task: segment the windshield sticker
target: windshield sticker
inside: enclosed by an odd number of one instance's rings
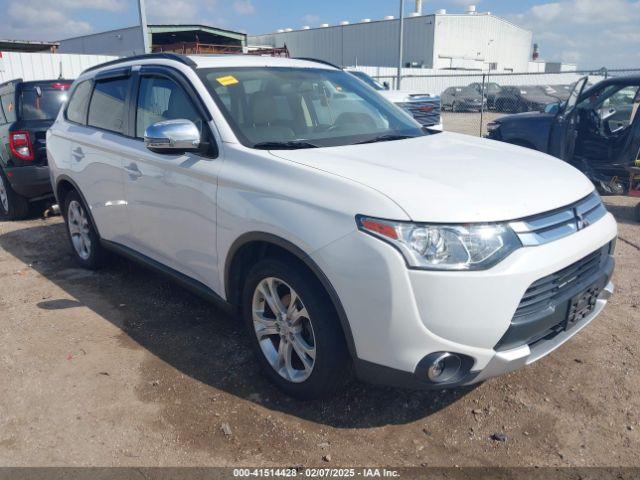
[[[240,83],[239,82],[234,76],[230,75],[228,76],[218,77],[216,80],[223,86],[228,86],[236,84]]]

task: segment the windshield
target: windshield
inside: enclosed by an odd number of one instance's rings
[[[61,83],[52,88],[47,85],[37,86],[25,86],[22,90],[19,101],[19,117],[23,120],[50,120],[55,119],[61,107],[67,99],[69,84],[63,84]]]
[[[363,72],[359,71],[350,71],[351,74],[357,77],[368,85],[376,90],[385,90],[384,86],[371,77],[367,74]]]
[[[373,91],[351,75],[340,70],[271,67],[267,68],[241,67],[242,68],[208,69],[197,70],[199,74],[239,140],[246,146],[254,148],[306,148],[335,146],[420,136],[427,134],[411,117]]]

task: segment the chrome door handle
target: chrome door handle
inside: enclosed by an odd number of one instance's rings
[[[76,147],[76,148],[72,150],[72,152],[73,156],[76,161],[80,161],[85,158],[85,155],[81,147]]]
[[[141,177],[142,173],[139,169],[137,165],[137,164],[132,162],[128,165],[124,167],[127,171],[130,179],[132,180],[136,180],[136,179]]]

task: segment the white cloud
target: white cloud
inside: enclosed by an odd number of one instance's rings
[[[8,5],[7,14],[4,18],[2,36],[15,39],[46,40],[55,40],[72,36],[85,34],[91,32],[91,26],[88,22],[75,20],[69,17],[63,9],[45,6],[37,2],[31,2],[27,0],[20,2],[13,2]]]
[[[169,2],[165,0],[147,0],[146,7],[148,23],[170,24],[183,23],[212,23],[202,15],[213,12],[217,4],[216,0],[204,0],[197,2],[190,0],[173,0]]]
[[[640,23],[640,0],[562,0],[535,5],[526,11],[507,16],[515,23],[533,31],[534,41],[540,45],[541,58],[550,61],[560,61],[578,64],[581,68],[605,67],[636,66],[637,60],[634,54],[640,41],[640,35],[637,27]]]
[[[242,15],[247,15],[254,14],[256,10],[251,0],[236,0],[233,4],[233,8],[236,13]]]
[[[128,5],[126,0],[93,0],[89,1],[85,0],[56,0],[56,6],[59,7],[72,10],[81,9],[85,9],[115,12],[121,12],[126,10]]]
[[[312,14],[306,14],[301,18],[304,23],[307,24],[315,24],[320,21],[320,17],[318,15]]]
[[[544,21],[550,21],[554,20],[562,15],[562,11],[563,9],[561,3],[549,3],[547,4],[537,5],[531,8],[531,12],[535,18]]]

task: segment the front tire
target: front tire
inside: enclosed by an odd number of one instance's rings
[[[29,212],[29,201],[14,191],[10,183],[1,168],[0,170],[0,218],[5,218],[9,220],[16,220],[21,219],[27,216]]]
[[[88,269],[96,269],[103,265],[106,256],[106,252],[100,243],[100,239],[86,207],[80,196],[77,192],[73,191],[66,195],[64,202],[64,217],[68,235],[76,262],[82,267]]]
[[[247,276],[242,297],[242,309],[246,325],[252,340],[252,345],[262,369],[274,384],[291,396],[307,400],[325,397],[334,393],[350,378],[350,362],[345,340],[334,308],[319,282],[303,268],[274,259],[266,259],[256,263]]]

